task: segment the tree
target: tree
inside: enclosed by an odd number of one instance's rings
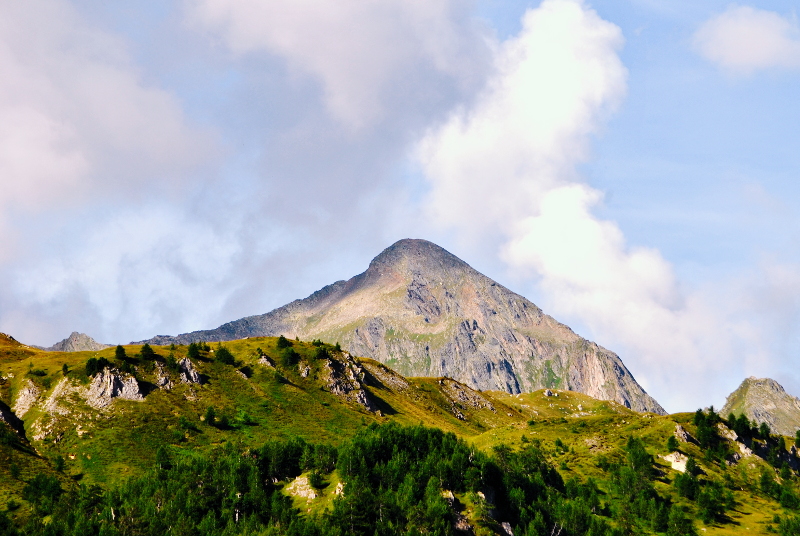
[[[154,360],[156,356],[155,352],[153,350],[147,342],[141,347],[140,354],[143,360]]]
[[[800,450],[800,429],[796,431],[796,433],[794,443],[795,447],[799,448]]]
[[[126,359],[126,353],[125,348],[121,345],[117,345],[115,351],[115,358],[120,361],[122,361]]]
[[[216,414],[215,409],[213,406],[209,406],[206,411],[205,414],[205,421],[207,425],[213,426],[215,422],[216,418]]]
[[[761,438],[767,440],[770,438],[771,434],[771,430],[769,426],[766,422],[762,422],[759,427],[759,434]]]
[[[666,447],[668,451],[673,452],[678,450],[679,449],[679,445],[677,440],[675,436],[674,435],[670,435],[666,443]]]
[[[57,455],[53,460],[54,467],[58,472],[62,472],[65,470],[66,466],[65,460],[62,455]]]
[[[69,366],[65,363],[63,364],[62,365],[62,372],[63,376],[66,376],[69,372]]]
[[[171,462],[171,458],[168,450],[163,444],[157,449],[156,456],[156,464],[158,469],[165,470],[171,469],[172,465]]]
[[[299,362],[300,356],[293,348],[284,348],[281,352],[280,356],[282,365],[285,367],[290,367],[295,365]]]
[[[668,525],[666,535],[669,536],[696,536],[697,534],[696,530],[691,520],[686,515],[683,509],[677,505],[673,505],[670,509],[668,520]]]
[[[225,347],[220,343],[217,348],[215,354],[215,360],[220,363],[228,365],[235,365],[235,359],[232,353]]]
[[[187,351],[187,356],[191,359],[196,359],[200,358],[200,345],[193,342],[189,344]]]
[[[282,335],[280,335],[277,340],[276,345],[278,349],[283,349],[292,346],[292,342]]]

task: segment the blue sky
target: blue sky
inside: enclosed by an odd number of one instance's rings
[[[194,0],[123,5],[96,1],[38,0],[0,3],[0,263],[0,329],[27,343],[49,345],[77,329],[112,344],[211,327],[242,316],[261,313],[363,270],[371,258],[400,237],[431,239],[537,304],[581,334],[617,352],[642,384],[671,412],[718,404],[746,375],[771,376],[800,395],[796,369],[800,311],[800,270],[798,214],[800,33],[792,2],[747,4],[640,1],[454,2],[258,2],[254,0]]]

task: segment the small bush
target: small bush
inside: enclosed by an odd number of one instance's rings
[[[34,376],[41,377],[47,376],[47,371],[42,369],[31,369],[30,371],[29,369],[29,374]]]
[[[280,349],[288,348],[292,346],[292,342],[282,335],[280,335],[276,343],[277,348]]]

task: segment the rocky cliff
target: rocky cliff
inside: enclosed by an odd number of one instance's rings
[[[485,276],[442,248],[428,241],[405,239],[392,245],[375,258],[364,273],[325,287],[303,300],[297,300],[266,314],[243,318],[211,330],[193,332],[174,337],[158,336],[148,341],[152,344],[188,343],[194,341],[223,341],[255,336],[286,336],[337,342],[354,355],[370,357],[385,363],[406,376],[451,377],[480,390],[500,390],[512,393],[527,392],[546,387],[578,391],[599,399],[614,400],[634,410],[664,414],[663,408],[641,388],[617,355],[577,335],[569,328],[545,314],[536,305]]]
[[[110,347],[110,345],[99,343],[87,335],[79,332],[72,332],[69,337],[57,343],[50,347],[41,349],[49,351],[71,352],[80,351],[98,351]]]
[[[725,417],[732,413],[738,415],[743,413],[751,420],[760,423],[764,422],[768,424],[773,432],[793,436],[800,427],[800,399],[787,393],[779,383],[772,379],[749,377],[732,393],[728,397],[725,404],[719,413]]]

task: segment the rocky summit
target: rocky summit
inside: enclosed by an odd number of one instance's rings
[[[47,348],[42,348],[43,350],[64,352],[87,351],[98,351],[110,347],[110,345],[99,343],[89,336],[85,334],[77,332],[72,332],[69,337]]]
[[[263,315],[251,316],[225,324],[216,329],[171,336],[158,336],[146,342],[153,344],[187,343],[197,341],[224,341],[256,336],[283,336],[338,342],[350,353],[379,360],[407,376],[451,377],[480,390],[499,390],[511,393],[529,392],[542,388],[568,389],[606,400],[613,400],[635,410],[665,414],[663,408],[642,389],[617,355],[577,335],[567,326],[546,315],[536,305],[485,276],[439,246],[424,240],[405,239],[397,242],[373,259],[366,271],[346,281],[339,281],[320,290],[303,300],[297,300]]]
[[[732,413],[736,415],[744,414],[751,420],[760,423],[767,423],[772,431],[780,434],[793,436],[800,427],[800,399],[787,393],[781,385],[773,379],[749,377],[732,393],[728,396],[725,404],[720,411],[721,415],[726,416]]]

